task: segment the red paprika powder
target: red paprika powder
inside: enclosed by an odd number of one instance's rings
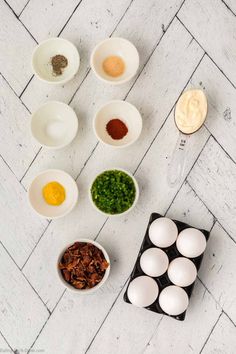
[[[120,119],[116,118],[114,118],[109,121],[106,126],[106,129],[108,133],[113,139],[118,140],[122,139],[128,132],[128,129],[126,125]]]

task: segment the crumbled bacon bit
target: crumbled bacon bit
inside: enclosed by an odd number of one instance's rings
[[[66,282],[70,283],[73,286],[78,289],[88,289],[93,287],[99,283],[102,279],[109,264],[106,260],[102,251],[91,243],[81,242],[76,242],[67,249],[64,253],[58,266],[61,271],[62,275]]]

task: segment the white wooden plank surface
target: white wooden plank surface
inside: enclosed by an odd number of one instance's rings
[[[129,0],[111,1],[73,0],[69,2],[57,0],[0,0],[1,29],[0,83],[0,205],[1,242],[0,249],[1,266],[0,277],[0,348],[10,351],[7,342],[17,354],[37,350],[49,354],[83,354],[87,352],[101,354],[177,353],[231,353],[235,346],[235,288],[232,271],[235,267],[236,252],[235,239],[235,197],[236,191],[235,164],[236,158],[235,129],[235,45],[236,9],[233,0],[167,0]],[[136,259],[149,215],[154,210],[208,230],[215,223],[185,323],[181,323],[125,304],[122,299],[125,283]],[[97,238],[107,249],[112,261],[111,275],[103,288],[91,297],[78,297],[65,292],[56,275],[57,256],[62,247],[79,237]],[[47,167],[63,168],[77,178],[80,194],[79,204],[71,214],[50,224],[34,214],[29,207],[25,190],[19,181],[28,170],[21,183],[27,188],[34,174]],[[209,113],[204,127],[190,138],[186,169],[180,186],[170,190],[166,180],[167,167],[179,133],[174,125],[173,108],[184,87],[194,87],[205,89],[209,102]],[[128,216],[109,220],[95,211],[89,203],[87,192],[90,181],[101,168],[120,166],[136,173],[142,195],[137,206]],[[71,103],[79,118],[79,133],[72,145],[59,152],[49,152],[43,149],[36,155],[39,148],[29,137],[29,114],[21,101],[32,111],[49,98]],[[114,151],[97,143],[91,128],[93,115],[100,105],[113,98],[126,99],[137,106],[143,116],[144,128],[138,143],[124,151]],[[35,77],[27,84],[31,77],[30,56],[36,40],[60,34],[77,45],[81,56],[80,69],[74,80],[62,87],[52,87],[39,82]],[[140,54],[140,68],[137,76],[127,84],[117,87],[103,84],[95,78],[89,67],[89,56],[97,42],[111,35],[125,37],[135,44]],[[53,313],[48,312],[42,300]]]
[[[57,37],[59,33],[73,12],[76,7],[80,2],[80,0],[69,0],[71,1],[63,0],[58,1],[56,0],[31,0],[21,15],[20,18],[27,28],[33,35],[35,39],[39,42],[50,37]],[[35,21],[35,16],[37,13],[37,21]]]
[[[76,212],[68,216],[68,222],[59,221],[52,223],[26,266],[24,270],[32,283],[45,301],[50,303],[50,308],[54,306],[56,299],[60,296],[56,290],[51,284],[56,281],[53,270],[54,261],[57,247],[61,247],[61,240],[65,240],[65,233],[68,234],[68,227],[70,228],[74,239],[76,236],[76,230],[82,234],[88,230],[93,230],[91,237],[94,237],[101,227],[106,217],[98,216],[89,203],[87,196],[87,191],[91,180],[95,174],[104,168],[109,167],[120,166],[129,170],[134,171],[161,125],[171,109],[177,97],[176,89],[181,90],[184,86],[188,79],[187,76],[192,68],[197,65],[197,55],[200,60],[200,53],[198,53],[198,48],[193,41],[189,47],[189,37],[180,24],[176,21],[171,26],[150,61],[148,66],[140,77],[135,86],[128,97],[143,111],[144,117],[148,124],[144,125],[142,137],[138,144],[128,148],[125,157],[121,150],[114,151],[100,144],[88,162],[78,181],[82,189],[80,196],[80,203]],[[166,157],[171,154],[178,137],[178,132],[175,127],[173,116],[171,116],[166,129],[162,130],[158,142],[157,151],[161,151],[158,156],[153,149],[152,159],[155,153],[155,164],[154,169],[159,168],[163,165],[159,178],[162,185],[167,185],[166,179],[163,172],[167,165]],[[206,129],[202,129],[199,134],[194,136],[190,143],[194,150],[192,155],[189,160],[188,169],[200,151],[208,137],[208,133]],[[185,72],[185,76],[178,77],[178,83],[170,91],[168,96],[165,92],[165,84],[169,77],[176,72],[175,67],[183,65]],[[178,53],[173,47],[174,36],[178,36],[179,34],[182,39],[182,48],[180,45]],[[175,191],[167,188],[167,193],[160,198],[166,199],[166,203],[173,198]],[[156,83],[155,79],[151,82],[151,72],[156,71],[154,78],[161,72],[165,79]],[[49,249],[48,244],[53,234],[55,233],[55,243],[53,249]],[[153,104],[149,111],[145,112],[144,107],[148,107],[151,94],[153,97]],[[142,97],[140,92],[142,85],[147,85],[146,95]],[[88,225],[86,215],[90,215],[93,222],[92,229]],[[42,255],[49,255],[44,267],[41,263]],[[76,168],[80,167],[78,162],[74,153],[73,160]],[[167,55],[165,61],[161,61],[163,54]],[[156,97],[155,90],[159,90],[160,96]],[[148,168],[151,169],[154,161],[150,160],[150,164]],[[165,139],[170,143],[162,144]],[[74,176],[75,171],[68,169]],[[80,140],[80,146],[83,146],[83,142]],[[159,61],[159,68],[155,63]],[[84,146],[85,148],[86,140],[84,137]],[[184,48],[187,48],[187,53],[184,52]],[[176,52],[172,56],[172,50]],[[146,173],[143,182],[147,178]],[[44,241],[49,237],[48,242]],[[47,274],[46,281],[44,275]],[[48,286],[45,285],[48,280]],[[81,214],[81,218],[77,217]]]
[[[68,103],[72,96],[78,88],[89,70],[89,58],[92,50],[96,43],[102,40],[110,35],[123,15],[131,0],[119,0],[119,6],[112,0],[95,1],[89,0],[83,0],[73,15],[71,19],[61,34],[61,37],[70,40],[75,44],[79,51],[81,59],[79,71],[73,80],[61,87],[49,87],[34,77],[30,83],[27,90],[23,94],[22,99],[27,106],[31,111],[35,110],[42,103],[49,99],[56,99]],[[99,19],[100,26],[95,25]],[[37,96],[33,93],[37,91]],[[47,19],[48,14],[44,15]],[[41,5],[38,1],[37,5]]]
[[[200,283],[199,281],[196,281],[196,285],[190,303],[188,315],[183,323],[179,322],[177,324],[171,319],[167,317],[163,317],[163,319],[158,327],[156,332],[143,353],[150,354],[158,352],[167,354],[184,353],[188,354],[193,353],[200,353],[202,347],[217,320],[221,310],[215,306],[215,302],[213,298]]]
[[[173,119],[173,115],[171,115],[162,129],[139,168],[136,175],[142,192],[137,207],[127,216],[111,219],[104,226],[97,239],[105,247],[111,258],[111,274],[102,291],[106,296],[106,302],[101,306],[101,300],[100,296],[93,299],[93,306],[100,309],[98,316],[101,323],[116,297],[123,286],[131,271],[139,249],[150,212],[154,210],[161,212],[166,211],[177,190],[168,188],[165,178],[165,172],[167,168],[168,162],[166,158],[173,148],[177,138],[175,125]],[[57,312],[61,310],[59,305],[54,312],[55,316],[50,318],[37,344],[42,346],[41,339],[44,344],[48,343],[46,347],[49,352],[53,345],[52,340],[52,331],[61,332],[66,325],[67,329],[70,325],[70,317],[67,313],[68,319],[65,326],[65,313],[60,318]],[[77,320],[77,325],[84,326],[83,331],[84,338],[76,344],[78,351],[84,352],[91,339],[91,333],[96,333],[95,324],[98,329],[98,322],[91,322],[91,318],[89,315]],[[191,144],[192,155],[188,162],[186,173],[199,152],[208,136],[208,133],[203,129],[197,140],[192,139]],[[86,175],[86,179],[82,183],[88,186],[89,180],[88,176],[98,168],[97,163],[101,161],[98,149],[92,157],[86,167],[81,176]],[[69,343],[74,343],[77,339],[77,334],[72,330],[68,330],[64,335],[64,340]],[[87,302],[83,302],[77,301],[76,306],[78,313],[85,312],[85,308],[92,306]],[[34,266],[30,261],[25,267],[29,267],[27,275],[30,279],[30,270]],[[108,154],[103,159],[101,169],[105,165],[105,161],[109,166]],[[134,170],[134,160],[129,154],[131,170]],[[50,281],[50,285],[54,290],[55,275]],[[94,220],[93,227],[99,229]],[[165,195],[161,193],[164,187]],[[52,250],[52,255],[50,258],[55,258]],[[47,271],[51,271],[53,264]],[[164,139],[167,144],[162,144]],[[33,283],[36,288],[38,283]],[[35,259],[35,253],[31,256]],[[155,155],[155,165],[153,163]],[[69,309],[68,312],[75,311]],[[70,348],[69,353],[73,353]],[[64,303],[63,299],[60,304]],[[158,155],[155,151],[159,151]],[[159,180],[159,184],[155,183]],[[45,263],[49,263],[49,259]]]
[[[50,318],[32,349],[35,351],[43,348],[46,353],[71,354],[80,353],[84,353],[88,344],[95,334],[98,327],[103,317],[104,308],[108,307],[106,302],[110,302],[110,298],[112,295],[106,294],[106,296],[101,292],[96,294],[96,296],[92,296],[86,297],[66,292],[65,295],[60,302],[56,310]],[[55,340],[55,333],[58,338],[62,340]]]
[[[35,43],[30,35],[22,25],[21,23],[17,21],[15,16],[5,2],[1,0],[0,5],[1,26],[0,27],[0,43],[1,47],[0,56],[0,66],[2,75],[7,79],[11,86],[16,92],[18,94],[20,94],[29,80],[32,74],[31,69],[29,64],[31,55]]]
[[[137,149],[143,153],[147,148],[170,111],[180,92],[187,82],[192,72],[198,63],[203,53],[201,49],[185,30],[178,20],[174,20],[143,71],[139,77],[127,98],[127,100],[136,105],[143,115],[144,121],[143,131],[139,143],[128,149],[128,153],[132,153],[138,162],[139,160]],[[92,129],[92,120],[95,113],[99,107],[110,99],[119,98],[124,98],[127,93],[129,85],[119,88],[110,86],[98,81],[91,73],[74,98],[72,105],[79,117],[80,131],[73,144],[63,151],[59,151],[51,152],[42,150],[28,172],[23,181],[24,185],[28,185],[34,175],[39,171],[50,166],[65,169],[75,177],[77,176],[95,146],[97,142]],[[103,148],[102,157],[105,153],[112,157],[112,163],[118,163],[125,164],[124,155],[122,151],[118,150]],[[178,50],[173,46],[178,40]],[[150,55],[152,48],[150,48],[146,56]],[[145,96],[143,93],[143,87],[145,87]],[[183,69],[176,71],[176,67]],[[126,159],[128,164],[130,159]],[[174,79],[175,85],[172,84]]]
[[[34,158],[40,147],[40,145],[33,140],[29,131],[30,121],[30,116],[28,112],[21,102],[16,96],[4,79],[0,75],[0,128],[1,132],[0,149],[1,156],[5,159],[10,167],[19,180],[22,178],[26,170]]]
[[[194,227],[199,228],[203,228],[208,231],[212,228],[214,220],[213,216],[201,201],[196,194],[189,185],[189,184],[185,182],[176,196],[170,208],[167,213],[167,216],[173,219],[177,218],[176,219],[188,224],[192,225]]]
[[[28,0],[7,0],[7,2],[11,8],[12,8],[16,15],[20,15],[20,14],[28,2]]]
[[[208,207],[210,211],[214,214],[225,229],[229,232],[232,237],[236,240],[236,227],[235,223],[236,211],[236,202],[235,204],[236,196],[236,167],[233,162],[226,154],[213,138],[210,139],[194,167],[188,178],[189,183]]]
[[[208,103],[208,113],[205,125],[218,142],[221,144],[230,156],[236,161],[236,143],[235,139],[236,133],[236,102],[235,98],[236,96],[235,89],[232,85],[209,58],[205,56],[192,78],[191,83],[192,87],[198,87],[203,89],[207,95]],[[220,86],[221,90],[218,90]]]
[[[126,351],[130,353],[142,353],[145,349],[156,330],[158,331],[160,321],[162,316],[139,309],[129,305],[124,306],[123,297],[123,290],[118,299],[101,328],[87,353],[95,353],[95,352],[108,354],[111,347],[113,348],[113,354],[118,353],[122,353]],[[173,216],[184,222],[192,222],[197,227],[201,226],[207,229],[211,229],[213,222],[213,217],[188,185],[184,184],[174,201],[168,213],[168,216]],[[213,298],[208,296],[203,300],[207,302],[201,307],[201,313],[199,313],[199,302],[191,308],[191,313],[187,315],[188,319],[185,331],[192,327],[196,317],[201,316],[205,313],[205,308],[210,306],[215,308]],[[218,315],[218,311],[213,311],[211,317],[207,312],[207,325],[211,329],[213,319]],[[179,342],[179,352],[184,352],[187,344],[185,340]],[[203,337],[200,342],[197,336],[192,339],[199,346],[204,343]],[[195,302],[195,298],[201,298],[200,291],[196,290],[196,296],[191,300]],[[141,236],[141,240],[144,234],[144,231],[137,231]],[[200,287],[202,293],[204,290],[200,284],[197,289]],[[176,330],[180,330],[181,325],[176,327]],[[167,353],[167,346],[165,351],[163,348],[163,353]],[[172,331],[175,327],[173,322]],[[183,337],[187,337],[185,332]],[[166,322],[169,324],[172,320]],[[183,205],[183,200],[186,201]],[[137,254],[133,256],[136,258]]]
[[[3,352],[3,354],[5,350],[5,353],[9,353],[13,354],[13,352],[10,348],[8,344],[6,342],[2,335],[0,333],[0,352]]]
[[[58,255],[64,247],[74,240],[81,238],[95,238],[97,232],[103,225],[105,218],[94,210],[90,204],[87,197],[88,196],[87,191],[89,180],[87,177],[80,179],[79,188],[80,203],[78,205],[72,213],[61,220],[53,221],[43,236],[34,252],[27,263],[23,270],[24,273],[38,292],[43,300],[50,310],[52,310],[62,294],[64,289],[57,277],[56,270],[56,264]]]
[[[15,261],[21,268],[28,257],[42,233],[47,225],[47,221],[39,218],[31,209],[27,200],[27,194],[1,158],[0,159],[0,221],[1,227],[0,240],[8,250]]]
[[[199,275],[200,278],[212,294],[216,300],[236,325],[236,292],[235,271],[236,267],[235,248],[235,243],[227,234],[218,223],[216,223],[211,233],[211,235],[201,269]]]
[[[146,345],[162,319],[162,315],[158,314],[126,304],[123,299],[125,288],[124,288],[107,318],[100,329],[99,334],[92,343],[92,344],[88,349],[87,353],[100,353],[109,354],[112,347],[112,354],[123,353],[135,353],[139,354],[143,353]]]
[[[0,322],[1,333],[7,338],[11,347],[18,348],[29,348],[31,345],[47,319],[49,314],[45,307],[30,286],[19,270],[1,245],[0,246],[0,256],[1,262],[5,267],[1,267],[0,278],[1,289],[0,294],[0,309],[1,313]]]
[[[224,0],[224,2],[232,12],[236,15],[236,2],[233,0]]]
[[[214,353],[219,354],[233,354],[235,353],[236,343],[236,329],[232,322],[229,320],[225,314],[222,314],[209,339],[209,340],[204,348],[202,352],[202,354],[210,354]]]
[[[235,70],[236,60],[234,49],[236,42],[235,36],[229,34],[235,33],[236,27],[235,15],[227,9],[221,0],[210,0],[206,1],[202,0],[186,0],[178,15],[181,20],[188,29],[204,48],[205,50],[223,71],[230,80],[236,85],[236,74]]]

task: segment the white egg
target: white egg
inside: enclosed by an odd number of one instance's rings
[[[168,257],[165,252],[160,249],[156,248],[148,248],[142,255],[140,259],[140,264],[141,268],[145,274],[155,277],[159,276],[166,272],[169,262]]]
[[[187,294],[185,290],[177,286],[173,285],[172,285],[163,289],[159,297],[159,302],[160,306],[164,312],[170,315],[175,316],[176,316],[183,313],[187,308],[189,303],[189,299]]]
[[[196,229],[192,228],[188,228],[181,231],[177,239],[176,245],[178,250],[183,256],[191,258],[197,257],[203,253],[206,247],[206,239],[203,233],[200,231]]]
[[[194,282],[196,278],[197,274],[197,270],[195,264],[190,260],[184,257],[178,257],[173,260],[170,264],[168,270],[168,276],[171,282],[176,285],[183,287],[188,286]]]
[[[130,282],[127,293],[129,299],[131,303],[139,307],[146,307],[152,304],[157,298],[159,292],[159,288],[158,285],[154,279],[147,276],[139,276]]]
[[[168,247],[173,244],[176,240],[178,234],[178,230],[176,225],[171,219],[163,217],[157,219],[152,222],[149,228],[149,237],[152,243],[157,246],[163,248]]]

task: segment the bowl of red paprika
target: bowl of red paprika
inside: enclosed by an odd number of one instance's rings
[[[139,112],[135,106],[126,101],[120,100],[112,100],[103,105],[97,112],[94,117],[93,126],[95,134],[99,141],[100,141],[106,145],[111,146],[117,148],[121,148],[129,146],[135,142],[139,137],[141,133],[142,129],[142,118]]]

